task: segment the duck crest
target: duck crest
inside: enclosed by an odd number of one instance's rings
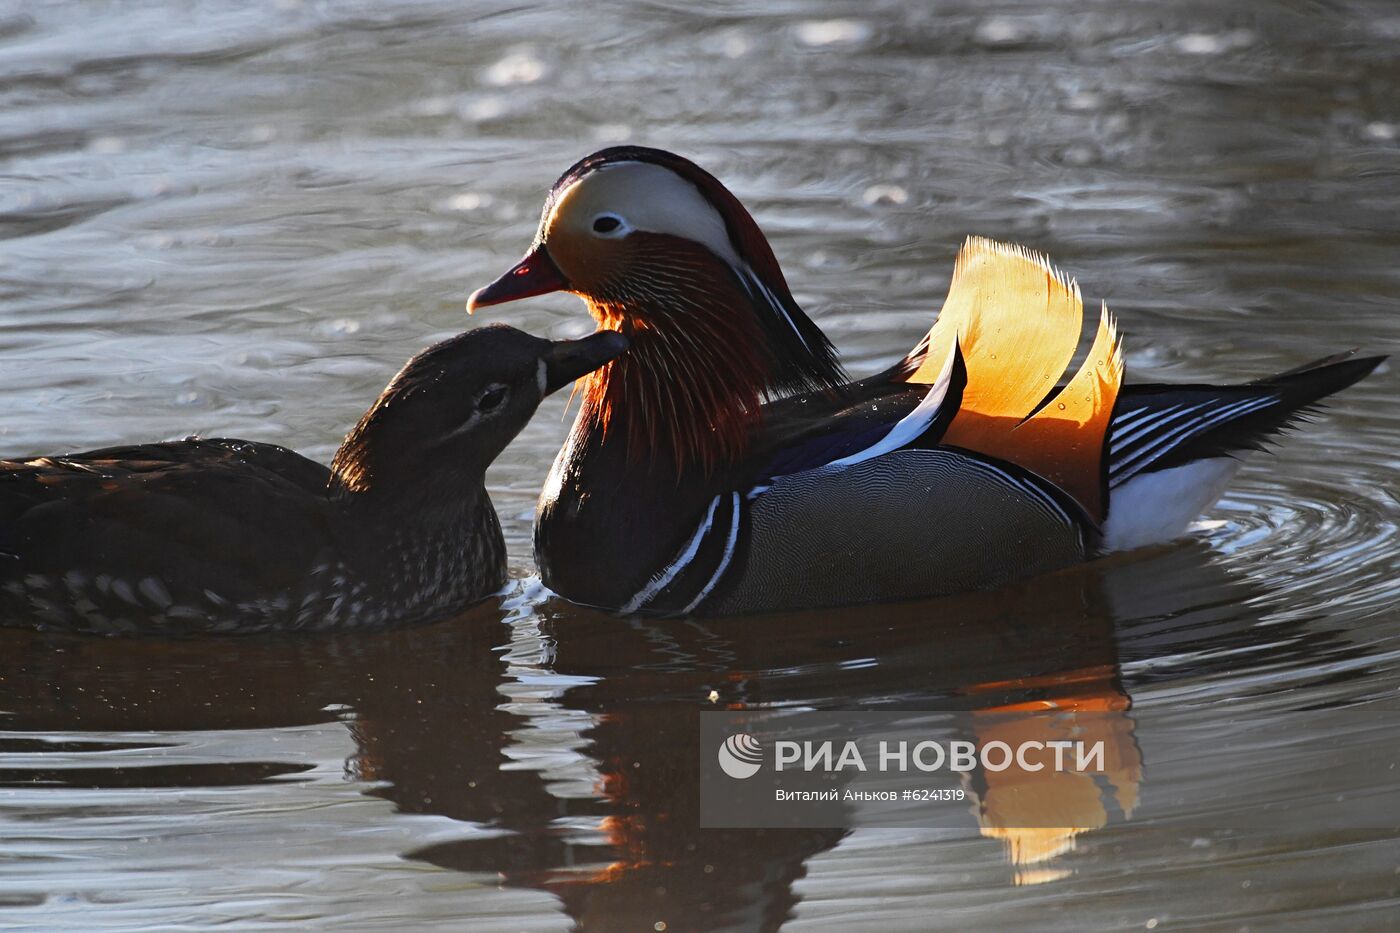
[[[959,252],[947,300],[920,348],[922,360],[907,381],[931,385],[956,341],[965,361],[967,380],[959,409],[940,441],[1015,463],[1053,482],[1074,497],[1097,523],[1105,520],[1108,502],[1105,463],[1109,425],[1123,374],[1123,362],[1114,320],[1104,305],[1100,315],[1095,339],[1081,366],[1057,392],[1055,388],[1073,358],[1085,320],[1079,287],[1053,267],[1043,255],[1015,246],[971,236]]]

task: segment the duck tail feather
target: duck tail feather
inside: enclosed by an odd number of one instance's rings
[[[1179,466],[1199,460],[1264,450],[1282,434],[1310,419],[1332,394],[1345,389],[1373,371],[1386,356],[1355,357],[1353,352],[1334,355],[1276,375],[1237,386],[1138,386],[1129,396],[1128,403],[1115,414],[1110,461],[1110,483],[1116,487],[1137,474]]]
[[[1356,383],[1371,373],[1389,357],[1382,355],[1356,357],[1357,349],[1353,349],[1326,357],[1260,380],[1256,380],[1250,385],[1266,385],[1280,390],[1281,400],[1295,409],[1306,408]]]

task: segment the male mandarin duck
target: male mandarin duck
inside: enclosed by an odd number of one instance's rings
[[[445,617],[501,588],[506,578],[504,540],[483,479],[487,467],[524,426],[543,397],[619,355],[627,339],[607,330],[577,341],[550,342],[501,325],[462,334],[422,351],[399,372],[342,443],[329,469],[280,446],[232,439],[191,439],[0,463],[0,622],[100,632],[237,632],[367,628]]]
[[[566,171],[548,195],[535,242],[523,261],[469,299],[468,310],[565,289],[583,298],[598,325],[627,334],[632,349],[588,378],[579,415],[541,494],[534,544],[543,583],[567,599],[623,612],[726,614],[821,607],[927,596],[986,587],[1099,555],[1171,540],[1220,496],[1244,454],[1290,424],[1305,409],[1368,374],[1383,358],[1335,357],[1245,385],[1124,385],[1115,324],[1105,308],[1084,365],[1066,375],[1084,324],[1079,289],[1034,252],[973,238],[962,248],[943,312],[916,348],[884,372],[852,383],[845,379],[830,342],[794,301],[769,243],[745,208],[716,178],[683,157],[655,149],[617,146],[592,154]]]

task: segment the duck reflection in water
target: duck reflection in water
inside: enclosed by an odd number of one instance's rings
[[[958,737],[982,742],[1030,737],[1005,711],[1035,709],[1069,712],[1082,739],[1105,741],[1106,776],[1017,771],[972,774],[969,827],[1003,843],[1013,882],[1047,882],[1074,871],[1072,850],[1087,834],[1131,813],[1145,783],[1119,658],[1165,658],[1206,641],[1220,650],[1255,642],[1259,604],[1198,546],[1143,560],[1076,568],[1012,590],[850,612],[762,620],[627,620],[581,610],[556,600],[534,605],[522,598],[510,626],[499,625],[503,606],[494,601],[450,622],[418,629],[323,639],[100,640],[14,630],[0,632],[0,724],[14,732],[256,729],[345,718],[358,746],[346,769],[403,812],[441,815],[473,826],[463,838],[417,848],[408,858],[555,894],[578,928],[775,929],[791,914],[813,857],[842,843],[846,830],[698,829],[698,709],[722,708],[954,710]],[[275,759],[140,768],[103,766],[77,770],[6,768],[3,783],[94,787],[250,784],[306,768]],[[1274,639],[1281,652],[1337,651],[1299,623],[1284,623],[1296,637]],[[1161,662],[1145,677],[1171,677],[1172,665]]]
[[[513,814],[494,811],[504,794],[460,782],[447,763],[470,757],[466,735],[431,735],[410,723],[364,720],[358,725],[363,760],[378,762],[374,775],[388,781],[382,792],[402,805],[474,820],[491,819],[517,835],[439,843],[410,853],[410,857],[465,872],[500,872],[506,883],[544,889],[558,896],[581,929],[649,929],[661,921],[669,930],[777,929],[791,913],[812,857],[841,843],[846,829],[699,829],[698,709],[795,707],[824,709],[957,710],[958,733],[980,743],[1008,739],[1010,728],[1047,742],[1074,727],[1080,740],[1105,742],[1108,778],[1018,771],[973,774],[971,826],[1003,844],[1015,884],[1062,878],[1073,869],[1056,861],[1074,848],[1076,837],[1109,824],[1111,810],[1129,816],[1140,792],[1142,765],[1119,669],[1114,629],[1115,592],[1142,592],[1143,581],[1132,566],[1077,569],[1018,589],[851,612],[756,620],[620,620],[555,601],[536,607],[546,666],[564,682],[553,695],[515,704],[524,717],[515,743],[516,769],[495,776],[522,794],[528,776],[554,784],[555,807],[548,821],[529,803]],[[545,761],[530,771],[526,749],[559,746],[558,729],[581,722],[573,747],[587,758],[595,776],[592,787],[563,784]],[[1192,588],[1176,592],[1221,596],[1198,578],[1218,575],[1197,548],[1168,558],[1197,572]],[[1179,607],[1137,602],[1138,615],[1174,614],[1177,628],[1190,628]],[[1069,713],[1054,720],[1006,716],[1027,709]],[[1038,725],[1053,731],[1034,736],[1023,732]]]

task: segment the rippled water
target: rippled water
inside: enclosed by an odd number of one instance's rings
[[[359,638],[162,642],[0,631],[0,928],[98,930],[225,925],[248,929],[530,929],[791,929],[1385,928],[1400,911],[1400,829],[1233,831],[1227,811],[1210,831],[1192,797],[1202,786],[1256,802],[1388,791],[1358,783],[1349,764],[1395,749],[1383,716],[1320,750],[1241,736],[1229,768],[1185,767],[1157,756],[1148,712],[1187,708],[1223,726],[1249,713],[1371,704],[1395,694],[1400,650],[1399,380],[1390,366],[1339,398],[1328,414],[1246,469],[1191,543],[975,597],[758,624],[621,621],[544,600],[528,582],[532,500],[563,433],[562,398],[549,403],[490,476],[521,583],[511,596],[441,626]],[[324,458],[395,368],[423,343],[466,326],[461,303],[524,250],[545,188],[579,154],[623,139],[680,150],[715,171],[754,209],[804,303],[859,374],[879,368],[920,336],[944,293],[958,242],[972,232],[1042,248],[1120,315],[1132,380],[1253,379],[1350,345],[1389,353],[1400,338],[1400,13],[1392,2],[781,3],[600,4],[27,2],[0,4],[0,436],[6,456],[200,432],[272,440]],[[969,815],[963,831],[697,831],[696,711],[717,704],[976,710],[1033,699],[1117,712],[1121,815],[1075,812],[1063,832],[1019,833]],[[493,317],[558,337],[590,328],[576,301],[557,296],[495,311]]]

